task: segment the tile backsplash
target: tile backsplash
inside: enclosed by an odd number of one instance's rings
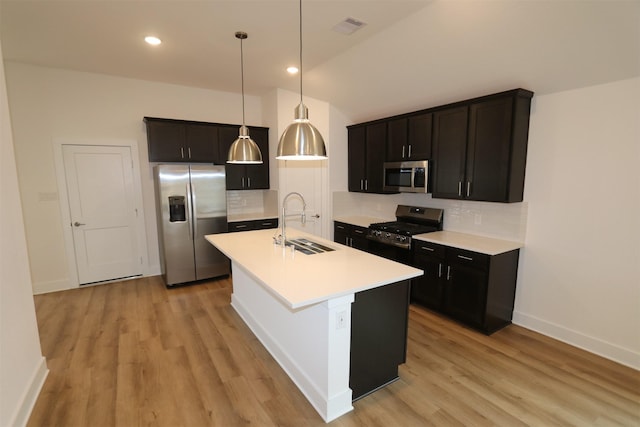
[[[267,218],[278,217],[278,193],[274,190],[244,190],[240,191],[230,190],[226,192],[228,221],[238,221]]]
[[[455,231],[520,242],[525,241],[528,204],[524,202],[518,203],[496,203],[441,199],[433,199],[430,194],[417,194],[405,193],[390,195],[369,194],[349,192],[333,192],[333,216],[343,216],[358,215],[375,217],[387,220],[395,220],[395,208],[399,204],[437,208],[444,209],[444,230]]]

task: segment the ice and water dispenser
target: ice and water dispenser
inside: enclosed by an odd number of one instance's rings
[[[169,196],[169,222],[182,222],[186,221],[185,198],[184,196]]]

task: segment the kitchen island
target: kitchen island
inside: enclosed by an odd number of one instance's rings
[[[233,279],[232,306],[295,383],[326,422],[330,421],[353,409],[352,400],[376,389],[397,378],[397,365],[404,361],[406,345],[406,329],[409,283],[410,279],[421,275],[421,270],[388,260],[295,230],[289,231],[289,239],[306,238],[335,250],[309,255],[275,245],[272,239],[275,230],[260,230],[241,233],[218,234],[206,236],[207,240],[231,259]],[[383,371],[377,383],[361,384],[375,378],[379,370]],[[352,393],[350,382],[359,390]],[[381,358],[387,361],[375,362]]]

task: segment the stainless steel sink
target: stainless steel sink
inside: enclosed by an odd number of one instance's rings
[[[307,255],[316,254],[333,251],[336,250],[332,248],[305,238],[299,238],[295,239],[286,239],[286,245],[290,246],[294,246],[295,249]]]

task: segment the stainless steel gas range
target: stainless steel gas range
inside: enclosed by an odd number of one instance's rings
[[[374,223],[369,226],[366,237],[370,240],[369,252],[390,259],[407,264],[411,264],[411,258],[412,236],[442,230],[444,210],[440,209],[402,205],[398,205],[396,209],[396,221]]]

